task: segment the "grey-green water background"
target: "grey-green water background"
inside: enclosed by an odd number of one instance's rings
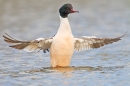
[[[130,0],[0,0],[0,86],[130,86],[130,35],[129,37],[130,31]],[[71,64],[72,67],[68,68],[54,69],[49,68],[50,63],[49,53],[45,54],[42,52],[36,52],[30,53],[23,51],[16,50],[8,47],[10,45],[3,41],[2,35],[6,32],[15,38],[22,40],[28,40],[35,39],[41,37],[52,37],[56,32],[59,26],[59,18],[58,9],[65,3],[70,3],[73,5],[74,9],[79,11],[79,13],[69,15],[70,24],[75,37],[85,36],[110,37],[115,37],[123,35],[128,30],[128,34],[124,37],[119,42],[108,45],[98,49],[81,52],[75,52],[72,59]]]

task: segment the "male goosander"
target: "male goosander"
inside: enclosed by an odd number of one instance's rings
[[[22,50],[22,49],[28,52],[32,52],[38,50],[38,51],[43,50],[45,52],[50,50],[50,63],[51,67],[66,67],[70,65],[71,58],[73,54],[74,50],[79,51],[91,49],[98,48],[107,44],[111,44],[111,43],[119,41],[125,35],[119,36],[121,37],[111,38],[98,38],[94,36],[82,36],[78,38],[74,38],[72,33],[71,30],[68,19],[68,14],[73,13],[75,13],[79,11],[74,11],[72,5],[67,3],[68,4],[64,4],[59,10],[60,18],[60,25],[58,30],[55,36],[50,38],[39,38],[34,40],[26,41],[20,41],[13,38],[6,33],[3,36],[5,41],[9,43],[13,43],[15,45],[8,46],[17,49]]]

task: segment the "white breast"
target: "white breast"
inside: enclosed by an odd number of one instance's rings
[[[70,65],[70,61],[73,53],[74,51],[74,38],[71,32],[71,27],[70,29],[69,23],[67,18],[59,18],[61,19],[61,23],[59,29],[57,33],[53,39],[53,40],[50,51],[51,62],[51,66],[53,67],[60,66],[65,66],[63,67],[68,66]]]

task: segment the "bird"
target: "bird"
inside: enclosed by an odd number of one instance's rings
[[[28,52],[38,51],[38,52],[42,50],[45,54],[47,50],[50,54],[50,66],[54,68],[57,67],[66,67],[70,66],[71,59],[74,52],[75,51],[82,51],[86,50],[99,48],[105,45],[110,44],[117,41],[121,40],[122,36],[123,38],[125,34],[121,36],[113,38],[104,38],[93,36],[83,36],[76,38],[73,36],[69,22],[68,17],[69,14],[75,13],[79,13],[79,11],[77,11],[73,10],[73,6],[69,3],[65,3],[67,4],[62,5],[59,10],[60,24],[59,28],[55,36],[47,38],[40,38],[32,40],[28,40],[24,41],[18,40],[12,37],[6,33],[3,35],[4,39],[5,42],[10,43],[13,45],[8,46],[19,50],[24,50]]]

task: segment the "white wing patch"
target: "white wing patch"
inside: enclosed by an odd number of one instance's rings
[[[7,34],[6,33],[6,37],[5,35],[3,36],[5,41],[9,43],[14,44],[14,45],[9,46],[16,49],[22,50],[22,49],[28,52],[38,51],[43,50],[45,54],[47,50],[48,52],[49,50],[49,49],[53,40],[53,38],[39,38],[35,40],[27,41],[20,41],[13,38]]]
[[[97,48],[99,48],[105,45],[110,44],[114,42],[116,42],[120,40],[121,40],[121,39],[126,33],[125,34],[119,37],[113,38],[98,38],[94,36],[83,36],[79,38],[75,38],[75,46],[74,47],[76,51],[80,51],[92,49]]]
[[[40,48],[35,44],[31,44],[24,48],[25,51],[30,52],[36,51],[40,51]]]

